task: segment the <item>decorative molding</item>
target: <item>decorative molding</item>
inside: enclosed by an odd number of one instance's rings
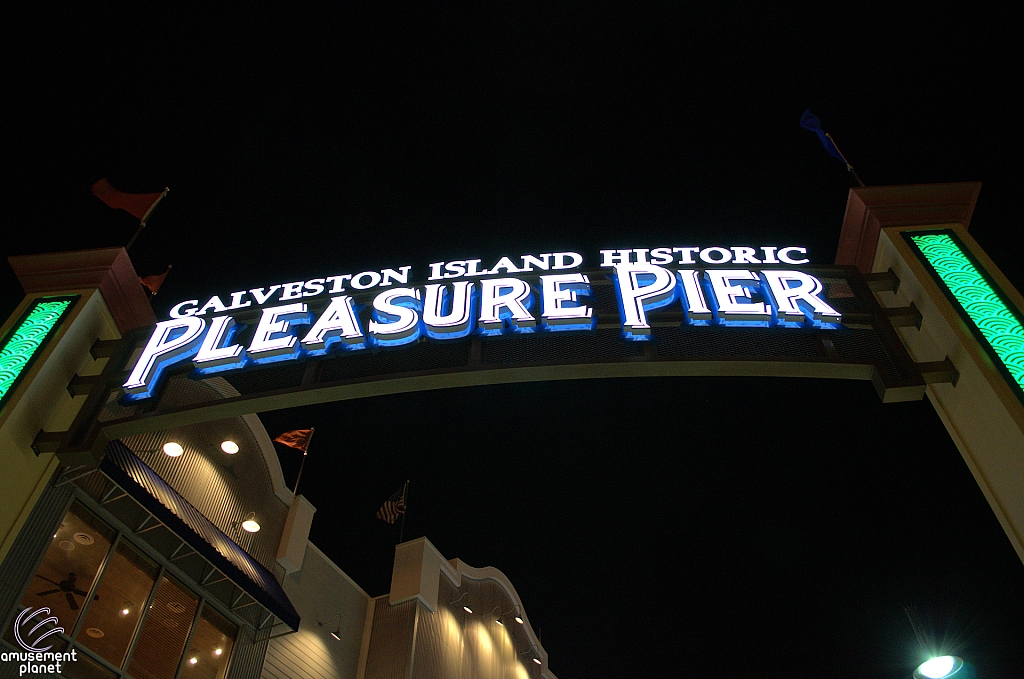
[[[886,227],[958,223],[968,229],[981,186],[981,182],[960,182],[954,183],[866,187],[859,187],[850,189],[836,256],[836,265],[854,265],[864,274],[871,273],[881,229]]]
[[[155,323],[156,318],[148,298],[141,285],[138,276],[126,251],[122,248],[105,248],[80,251],[13,256],[7,259],[27,294],[46,292],[67,292],[95,289],[99,290],[120,333]]]

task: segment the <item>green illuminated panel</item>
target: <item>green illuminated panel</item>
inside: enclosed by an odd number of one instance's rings
[[[0,348],[0,405],[4,402],[29,367],[43,345],[77,297],[62,297],[60,298],[41,298],[31,306],[21,322],[5,340]]]
[[[967,316],[971,320],[1018,387],[1024,390],[1024,329],[1019,318],[1007,305],[998,293],[968,257],[963,248],[950,235],[943,233],[910,235],[910,240],[915,244]]]

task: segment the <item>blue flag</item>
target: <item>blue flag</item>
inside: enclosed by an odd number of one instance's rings
[[[812,114],[809,110],[805,110],[800,120],[801,127],[816,133],[825,149],[830,155],[840,160],[845,164],[849,165],[829,135],[822,129],[820,119]]]

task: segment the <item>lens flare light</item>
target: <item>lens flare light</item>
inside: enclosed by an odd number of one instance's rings
[[[915,679],[943,679],[954,675],[962,668],[963,662],[959,657],[946,655],[932,658],[923,663],[917,668],[913,674]]]

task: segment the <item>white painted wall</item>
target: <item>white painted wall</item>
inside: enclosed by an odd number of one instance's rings
[[[269,643],[261,675],[262,679],[352,679],[356,678],[368,604],[371,598],[315,546],[308,542],[301,569],[286,576],[283,582],[285,592],[301,617],[300,629],[295,633],[272,639]],[[330,633],[338,628],[339,618],[340,613],[340,641],[333,638]]]

